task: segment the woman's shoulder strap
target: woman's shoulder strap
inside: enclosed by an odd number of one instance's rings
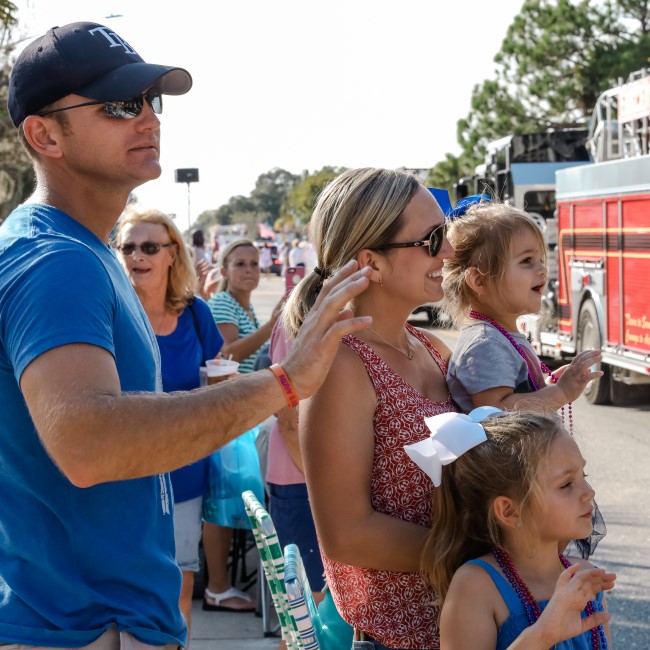
[[[342,343],[348,347],[356,353],[366,368],[366,370],[376,388],[382,385],[387,372],[394,372],[372,348],[372,347],[362,340],[352,334],[342,337]]]
[[[422,342],[428,350],[444,376],[447,376],[448,364],[431,341],[428,336],[413,326],[407,323],[406,326],[407,330]]]

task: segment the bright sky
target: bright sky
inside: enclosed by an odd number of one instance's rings
[[[468,113],[472,86],[494,76],[494,57],[523,0],[499,0],[498,4],[477,0],[202,0],[157,3],[151,0],[13,0],[19,7],[19,37],[39,35],[54,25],[86,20],[107,24],[132,45],[146,61],[185,67],[193,76],[194,86],[186,96],[166,98],[162,123],[162,177],[135,190],[140,202],[176,214],[180,228],[188,228],[188,184],[174,182],[175,168],[199,168],[200,180],[190,186],[189,215],[192,221],[204,210],[217,208],[235,194],[249,195],[258,176],[277,166],[296,174],[331,166],[431,167],[449,152],[457,154],[456,122]]]

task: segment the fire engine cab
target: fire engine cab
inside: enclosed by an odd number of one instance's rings
[[[550,277],[542,314],[522,318],[521,324],[539,355],[562,359],[587,348],[602,348],[604,377],[590,383],[584,394],[590,402],[597,404],[610,401],[629,384],[650,383],[650,68],[632,74],[627,82],[605,92],[599,98],[591,121],[587,145],[594,162],[556,171],[556,251],[557,277]]]

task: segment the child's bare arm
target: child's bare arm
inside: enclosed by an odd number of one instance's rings
[[[534,392],[524,393],[515,393],[512,387],[506,386],[498,386],[484,390],[471,396],[474,408],[482,406],[494,406],[505,411],[520,410],[543,412],[550,410],[559,410],[566,402],[564,394],[557,385],[551,385]]]
[[[601,376],[604,372],[592,370],[592,366],[602,360],[601,352],[597,350],[587,350],[578,354],[571,363],[559,369],[554,373],[557,379],[557,383],[552,383],[534,392],[528,393],[515,393],[512,387],[504,386],[497,386],[472,395],[472,400],[474,407],[485,406],[493,406],[506,410],[521,410],[544,411],[549,409],[556,410],[578,398],[590,381]]]

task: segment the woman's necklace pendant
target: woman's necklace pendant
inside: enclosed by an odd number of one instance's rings
[[[406,332],[404,332],[405,341],[406,345],[406,350],[394,345],[388,341],[380,334],[372,328],[368,326],[368,329],[376,335],[380,339],[386,344],[392,348],[405,355],[411,361],[414,357],[414,353],[410,346]]]

